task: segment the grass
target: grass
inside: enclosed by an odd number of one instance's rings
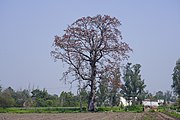
[[[176,112],[176,110],[165,107],[160,107],[158,111],[164,113],[168,115],[176,118],[180,118],[180,114]]]
[[[109,111],[114,112],[124,112],[124,109],[123,109],[119,107],[98,107],[97,110],[99,112],[105,112]]]
[[[80,112],[80,108],[78,107],[37,107],[23,108],[13,107],[11,108],[0,108],[0,113],[76,113]],[[97,108],[97,112],[108,112],[106,111],[117,112],[143,112],[143,107],[141,106],[130,106],[123,108],[116,106],[118,107],[99,107]],[[87,112],[87,111],[86,107],[83,107],[82,110],[82,112]]]
[[[176,118],[180,118],[180,114],[174,111],[164,111],[162,112],[168,115]]]
[[[127,111],[135,112],[138,113],[143,112],[143,106],[141,105],[135,105],[133,106],[128,106],[124,109]]]
[[[135,113],[143,112],[143,106],[141,105],[136,105],[134,106],[127,106],[123,108],[121,107],[116,106],[112,107],[99,107],[98,106],[97,111],[102,112],[110,111],[113,112],[137,112]]]
[[[19,108],[13,107],[15,108],[0,108],[0,113],[73,113],[80,112],[80,108],[78,107],[39,107],[23,108]],[[82,111],[86,111],[86,108],[84,107],[83,106]]]

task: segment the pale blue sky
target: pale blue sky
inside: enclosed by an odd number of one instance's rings
[[[62,35],[65,28],[77,19],[84,16],[94,16],[98,14],[105,14],[116,17],[123,23],[120,29],[122,31],[123,41],[127,42],[133,49],[134,51],[131,55],[129,62],[142,64],[141,72],[147,86],[146,89],[153,93],[159,90],[165,91],[171,89],[172,80],[171,77],[176,60],[180,57],[180,0],[104,0],[27,0],[1,0],[0,3],[0,84],[4,87],[12,86],[15,90],[27,88],[29,84],[36,87],[39,86],[40,89],[45,88],[51,93],[59,94],[62,90],[69,90],[68,86],[59,81],[63,69],[64,69],[60,61],[53,63],[53,59],[50,55],[50,51],[53,50],[52,44],[55,35]]]

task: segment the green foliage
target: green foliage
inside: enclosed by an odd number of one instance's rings
[[[1,107],[5,108],[14,106],[15,102],[14,98],[11,96],[12,95],[6,92],[2,92],[4,93],[0,93],[0,107]]]
[[[37,98],[35,102],[35,106],[38,107],[46,107],[46,101],[42,98]]]
[[[175,66],[173,71],[172,78],[173,82],[172,87],[174,91],[174,93],[176,93],[180,98],[180,59],[176,62],[176,66]]]
[[[53,100],[47,100],[46,103],[47,108],[48,107],[53,106]]]
[[[32,108],[4,108],[6,109],[0,108],[0,113],[73,113],[80,112],[80,108],[78,107],[36,107],[38,108],[34,107]],[[87,111],[85,106],[84,108],[83,106],[82,111],[85,112]]]
[[[2,90],[2,88],[1,83],[0,85],[0,94]]]
[[[120,108],[120,107],[98,107],[97,110],[99,112],[105,112],[109,111],[114,112],[123,112],[125,110]]]
[[[80,112],[80,109],[79,107],[33,107],[29,108],[4,108],[6,109],[0,108],[0,113],[73,113]],[[97,110],[99,112],[106,112],[110,111],[111,112],[124,112],[125,110],[125,109],[118,107],[98,107]],[[141,108],[142,110],[142,107],[141,106],[138,106],[134,107],[130,107],[129,106],[128,111],[133,112],[142,112]],[[86,107],[82,107],[82,111],[81,112],[87,112],[87,111]]]
[[[164,94],[165,101],[168,103],[169,101],[173,101],[173,99],[172,92],[170,91],[166,91]]]
[[[128,111],[137,112],[143,112],[143,106],[141,105],[134,105],[130,106],[127,106],[124,108]]]
[[[32,97],[33,105],[35,107],[53,107],[51,106],[57,107],[59,104],[59,100],[57,95],[49,95],[47,91],[48,90],[43,89],[43,90],[36,89],[31,92],[32,93]]]
[[[168,115],[179,119],[180,117],[180,113],[179,115],[178,111],[179,113],[178,108],[176,105],[173,105],[169,107],[165,106],[162,106],[158,107],[158,111],[164,113]]]
[[[28,101],[29,101],[30,97],[29,92],[28,90],[18,91],[15,92],[11,87],[6,88],[3,92],[2,90],[0,93],[0,107],[6,108],[7,107],[22,107],[25,102]]]
[[[88,95],[89,97],[88,93],[89,94],[85,88],[82,88],[80,92],[80,96],[78,95],[79,98],[81,96],[82,105],[85,106],[87,106],[88,100]],[[78,105],[79,107],[80,102]],[[79,100],[78,101],[79,103]]]
[[[131,67],[132,63],[128,63],[126,66],[123,74],[124,74],[123,78],[124,82],[124,86],[123,84],[121,92],[123,95],[127,100],[131,100],[132,98],[132,104],[134,105],[136,104],[136,100],[135,98],[137,97],[139,101],[137,102],[141,103],[142,99],[143,99],[144,89],[146,86],[144,83],[144,80],[141,79],[140,70],[141,66],[140,64],[136,64],[132,66]]]
[[[141,105],[136,105],[132,106],[127,106],[123,108],[119,107],[98,107],[97,110],[99,112],[105,112],[109,111],[114,112],[126,112],[124,111],[129,112],[127,111],[132,112],[143,112],[143,106]]]
[[[47,90],[43,89],[43,90],[36,89],[31,92],[32,93],[32,97],[29,92],[30,91],[26,90],[15,91],[10,87],[4,90],[5,91],[0,92],[0,107],[4,108],[11,107],[48,107],[75,107],[80,106],[79,97],[79,95],[75,95],[71,92],[65,92],[63,91],[60,96],[60,97],[57,95],[52,95],[48,94]],[[88,94],[88,93],[85,89],[80,92],[82,101],[82,106],[87,106]]]
[[[97,102],[97,106],[103,106],[105,103],[106,98],[107,100],[108,94],[108,81],[103,78],[103,80],[102,78],[99,84],[99,88],[97,92],[97,96],[98,98]]]
[[[176,109],[180,110],[180,99],[179,97],[176,101],[176,104],[175,102]]]
[[[44,99],[48,98],[48,95],[47,90],[43,89],[43,90],[36,89],[31,92],[32,93],[32,97],[36,99],[40,99],[38,98]]]
[[[65,92],[63,91],[60,96],[60,106],[63,107],[71,107],[78,106],[78,102],[76,101],[78,101],[78,97],[74,96],[73,93],[69,92]]]
[[[172,111],[171,112],[167,112],[165,113],[176,118],[180,118],[180,114],[176,112]]]
[[[173,110],[168,110],[164,108],[165,109],[159,109],[159,111],[168,115],[176,118],[180,118],[180,114]]]
[[[149,109],[151,110],[148,110],[148,112],[155,112],[157,111],[153,109]]]
[[[157,91],[159,92],[156,92],[155,98],[158,100],[159,99],[165,99],[164,93],[161,91]]]
[[[24,91],[20,91],[14,92],[15,106],[16,107],[22,107],[24,103],[30,99],[30,95],[28,90],[22,90]]]
[[[7,113],[9,111],[7,109],[0,107],[0,113]]]

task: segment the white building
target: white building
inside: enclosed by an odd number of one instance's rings
[[[142,104],[145,106],[154,107],[158,107],[159,105],[157,101],[145,100],[146,101],[142,101]]]
[[[130,100],[131,101],[127,101],[124,97],[120,97],[120,107],[121,105],[123,106],[127,106],[130,105],[128,106],[132,105],[132,101]]]

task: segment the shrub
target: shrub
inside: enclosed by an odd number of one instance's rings
[[[126,106],[125,109],[125,110],[135,112],[143,112],[143,106],[141,105],[134,105],[130,106]]]
[[[119,107],[98,107],[97,110],[99,112],[104,112],[108,111],[115,112],[120,112],[125,111]]]
[[[9,95],[5,93],[4,93],[0,95],[0,107],[7,108],[8,107],[12,107],[15,103],[14,97],[13,99],[10,95]]]

